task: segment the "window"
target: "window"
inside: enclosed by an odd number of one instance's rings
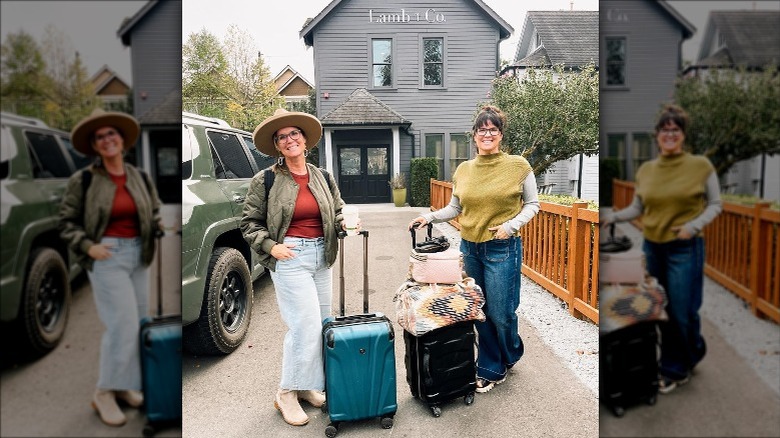
[[[372,87],[393,87],[392,68],[392,39],[372,39]]]
[[[65,136],[59,136],[60,140],[64,144],[66,149],[70,156],[77,170],[83,168],[87,166],[93,162],[93,158],[89,156],[83,154],[75,149],[72,144],[69,138]]]
[[[444,42],[443,38],[423,38],[423,86],[436,86],[440,87],[444,85],[443,77],[444,73],[444,66],[443,62],[444,56]]]
[[[465,134],[450,134],[450,165],[449,180],[452,181],[452,176],[460,163],[468,160],[469,156],[469,137]]]
[[[275,158],[264,154],[259,151],[254,144],[251,137],[247,136],[242,136],[248,147],[252,156],[254,158],[259,170],[262,170],[272,165],[276,162]]]
[[[191,147],[191,142],[197,145],[197,141],[194,137],[194,133],[184,124],[182,127],[182,167],[181,171],[182,181],[191,178],[192,174],[193,155]]]
[[[425,137],[425,157],[433,157],[437,159],[438,169],[437,179],[442,181],[444,173],[444,163],[443,134],[427,134]]]
[[[31,162],[34,168],[33,173],[34,178],[66,178],[70,176],[72,172],[60,147],[53,135],[36,132],[26,132],[25,134],[30,146]]]
[[[212,153],[216,153],[214,159],[215,168],[218,179],[251,178],[254,174],[252,167],[240,141],[236,135],[214,131],[208,131],[207,136],[211,140],[213,147]]]
[[[607,143],[608,150],[607,157],[614,159],[618,162],[619,170],[618,179],[626,179],[627,175],[627,171],[626,167],[627,163],[626,156],[626,134],[608,134]]]
[[[626,37],[608,37],[605,39],[606,45],[606,63],[607,67],[606,76],[606,86],[623,86],[627,84],[626,77]]]
[[[637,170],[642,163],[651,159],[652,157],[653,141],[651,136],[646,133],[633,133],[632,152],[632,160],[634,172]]]

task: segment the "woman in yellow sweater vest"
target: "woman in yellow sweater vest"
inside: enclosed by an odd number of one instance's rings
[[[700,231],[720,213],[721,205],[717,175],[711,163],[706,157],[693,155],[683,151],[689,116],[680,108],[671,104],[663,110],[655,126],[659,157],[642,164],[636,174],[635,194],[632,203],[624,209],[605,215],[601,220],[602,226],[615,222],[631,220],[641,216],[643,227],[643,249],[648,273],[656,278],[666,291],[668,299],[666,310],[669,317],[668,323],[662,325],[661,366],[659,380],[659,391],[664,394],[687,382],[693,368],[705,355],[706,345],[701,333],[699,312],[702,302],[703,288],[704,242]]]
[[[462,240],[460,246],[467,275],[475,279],[484,291],[486,320],[476,323],[479,340],[477,367],[477,392],[486,392],[506,379],[507,372],[522,356],[524,349],[518,330],[517,310],[519,303],[521,280],[522,244],[517,231],[538,213],[539,207],[535,177],[528,161],[521,156],[505,154],[500,148],[507,117],[497,108],[492,106],[484,106],[476,117],[473,130],[477,151],[476,157],[459,165],[453,176],[454,189],[450,203],[445,208],[416,218],[408,226],[451,220],[460,214]]]

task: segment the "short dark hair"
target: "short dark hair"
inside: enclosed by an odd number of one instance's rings
[[[490,122],[500,130],[503,133],[506,122],[506,116],[499,108],[491,105],[485,105],[480,110],[474,121],[473,130],[475,132],[484,125]]]
[[[687,131],[689,123],[689,117],[685,110],[678,106],[670,103],[663,108],[658,118],[655,128],[656,134],[666,125],[671,122],[677,125],[681,130],[683,134],[687,136]]]

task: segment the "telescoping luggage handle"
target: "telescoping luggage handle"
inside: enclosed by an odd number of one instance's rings
[[[369,232],[366,230],[362,230],[358,233],[363,236],[363,313],[369,313],[369,299],[368,276],[368,240]],[[345,316],[345,287],[344,264],[344,239],[346,236],[346,232],[342,231],[338,231],[339,245],[339,261],[340,269],[339,286],[340,290],[339,293],[340,300],[339,316]]]
[[[415,248],[417,244],[416,238],[417,240],[417,234],[416,232],[421,226],[419,222],[416,222],[412,228],[410,228],[412,249],[416,249]],[[427,225],[427,235],[428,239],[432,239],[433,224],[429,222]]]
[[[156,240],[157,253],[157,317],[162,316],[163,312],[162,293],[163,293],[162,282],[162,238],[165,234],[165,230],[159,229],[154,232],[154,236]]]

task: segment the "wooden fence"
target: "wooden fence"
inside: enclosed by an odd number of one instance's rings
[[[747,206],[723,201],[723,212],[703,230],[706,243],[705,274],[748,303],[754,315],[768,318],[780,324],[780,212],[768,209],[769,203],[759,203],[753,206]],[[628,205],[633,197],[634,191],[634,182],[613,180],[613,208],[620,209]]]
[[[599,238],[598,211],[587,210],[587,203],[575,203],[572,207],[540,201],[541,208],[539,214],[520,230],[523,241],[523,256],[522,273],[567,303],[570,313],[577,317],[585,316],[597,325],[599,321],[598,298],[598,242]],[[452,183],[431,179],[431,210],[437,210],[447,205],[452,194]],[[460,229],[457,217],[451,224]]]

